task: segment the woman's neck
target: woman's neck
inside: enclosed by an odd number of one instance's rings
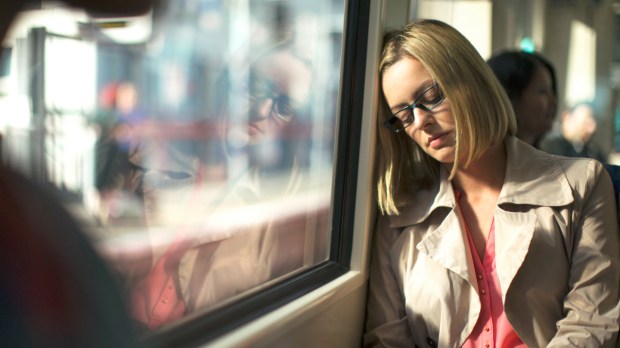
[[[479,192],[479,193],[493,191],[499,194],[504,181],[506,166],[506,159],[507,157],[504,143],[500,142],[490,148],[478,159],[473,162],[466,168],[459,168],[456,172],[452,182],[455,187],[464,194]]]

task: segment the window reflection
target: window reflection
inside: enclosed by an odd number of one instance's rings
[[[85,217],[97,247],[117,272],[127,294],[134,318],[146,332],[191,316],[202,314],[321,262],[328,258],[332,184],[333,140],[340,69],[343,5],[340,1],[237,1],[180,0],[163,2],[148,18],[152,18],[151,36],[144,42],[119,43],[94,21],[83,28],[78,40],[96,45],[95,59],[90,49],[85,57],[97,68],[82,77],[72,75],[70,90],[85,92],[76,85],[91,82],[96,74],[96,93],[97,107],[77,110],[52,101],[67,101],[66,106],[81,103],[62,93],[62,81],[46,84],[43,100],[44,112],[30,124],[33,139],[38,124],[47,125],[42,147],[47,168],[73,168],[70,187],[63,184],[66,172],[56,171],[54,182],[74,202],[72,209]],[[74,145],[70,150],[45,145],[67,132],[66,124],[72,124],[72,134],[89,134],[92,140]],[[26,162],[35,155],[19,156],[21,150],[8,148],[10,162]],[[58,37],[48,28],[46,42],[77,39]],[[55,61],[62,52],[48,52],[43,63]],[[21,95],[21,89],[10,90],[9,96]],[[33,72],[12,70],[14,76]],[[10,141],[10,126],[2,130]]]

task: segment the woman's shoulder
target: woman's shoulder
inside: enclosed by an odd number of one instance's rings
[[[582,179],[585,177],[595,177],[604,171],[604,165],[595,159],[578,157],[570,157],[559,155],[549,153],[526,144],[520,141],[515,141],[511,151],[512,155],[515,159],[515,168],[523,168],[527,171],[535,172],[538,175],[544,175],[561,174],[569,179]]]
[[[573,202],[576,196],[584,196],[599,182],[605,171],[601,163],[593,159],[569,157],[550,154],[537,149],[519,141],[515,141],[508,148],[509,154],[505,186],[505,193],[501,200],[503,202],[555,206],[565,205]]]
[[[566,177],[571,182],[579,182],[585,180],[594,180],[604,173],[605,173],[605,168],[603,164],[597,160],[589,158],[579,157],[569,157],[545,153],[544,155],[549,158],[548,160],[557,163],[562,170]]]
[[[548,160],[556,164],[561,169],[561,178],[558,180],[565,180],[570,188],[570,192],[574,199],[581,200],[585,199],[595,192],[607,186],[610,192],[614,192],[613,184],[610,176],[604,165],[597,160],[589,158],[577,157],[568,157],[549,154],[545,154]]]

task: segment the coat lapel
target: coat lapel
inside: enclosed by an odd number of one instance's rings
[[[467,249],[468,242],[462,228],[460,215],[455,207],[450,212],[439,226],[438,228],[431,232],[417,245],[417,249],[422,253],[426,254],[429,258],[451,271],[457,274],[477,289],[472,259],[468,247]]]
[[[509,212],[498,209],[495,215],[495,259],[497,272],[501,289],[503,302],[505,303],[506,294],[509,287],[517,272],[521,266],[528,252],[530,244],[532,240],[535,229],[537,217],[536,213],[532,212],[526,212],[522,213],[514,212]]]
[[[441,266],[458,276],[450,277],[450,285],[448,289],[436,289],[444,294],[449,293],[459,298],[455,298],[444,309],[449,316],[460,312],[468,318],[479,318],[481,305],[478,293],[479,289],[472,257],[461,217],[457,206],[448,213],[440,225],[433,231],[429,232],[421,242],[416,245],[417,250]],[[454,322],[459,322],[463,325],[455,324],[440,330],[439,342],[450,342],[450,346],[456,347],[461,345],[471,333],[476,323],[477,319],[470,320],[466,322],[458,319]],[[457,308],[452,306],[464,306],[464,308]]]

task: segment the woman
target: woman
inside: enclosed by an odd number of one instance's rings
[[[378,203],[383,214],[378,220],[371,264],[367,322],[363,345],[370,347],[475,347],[614,346],[618,327],[619,241],[612,184],[601,165],[594,160],[553,157],[535,149],[516,138],[516,123],[510,102],[498,81],[472,45],[452,27],[436,20],[421,20],[387,35],[380,63],[381,111],[378,121],[389,129],[379,129]]]
[[[504,88],[510,99],[513,106],[518,126],[517,137],[525,142],[538,148],[540,140],[551,130],[557,111],[557,91],[554,68],[545,58],[538,54],[515,51],[504,51],[493,56],[487,62]]]

